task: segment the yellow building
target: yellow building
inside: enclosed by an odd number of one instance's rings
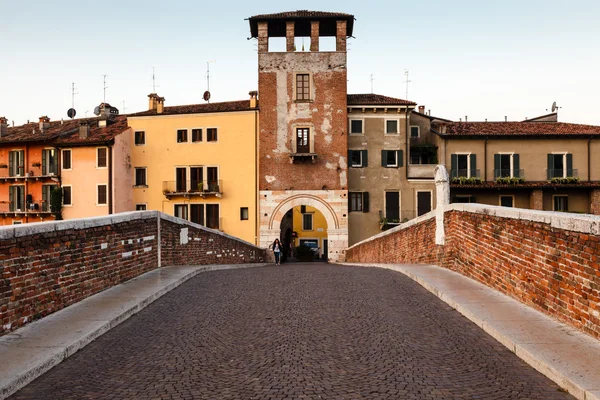
[[[328,247],[327,238],[327,223],[323,214],[315,208],[308,206],[297,206],[292,209],[292,225],[294,234],[293,239],[293,247],[304,245],[310,247],[321,257],[323,254],[327,254]]]
[[[164,107],[164,99],[154,94],[149,95],[149,111],[128,115],[128,123],[132,130],[131,157],[133,188],[133,201],[137,210],[158,210],[226,233],[252,243],[256,243],[257,228],[256,223],[256,181],[257,171],[256,146],[258,127],[258,112],[256,92],[250,92],[251,100]]]

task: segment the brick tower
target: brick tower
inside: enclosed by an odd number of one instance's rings
[[[280,236],[280,224],[285,214],[294,207],[303,205],[314,207],[322,213],[327,221],[328,259],[343,261],[348,241],[347,98],[347,63],[346,40],[352,33],[354,17],[348,14],[310,11],[296,11],[249,17],[251,36],[258,39],[259,89],[260,106],[259,133],[259,185],[260,245],[266,247]],[[285,37],[286,52],[269,52],[269,38]],[[319,51],[319,37],[335,37],[335,51]],[[299,36],[311,41],[308,50],[296,49],[295,40]]]

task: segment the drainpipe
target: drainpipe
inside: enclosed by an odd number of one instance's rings
[[[590,138],[587,143],[587,156],[588,178],[588,182],[591,181],[591,165],[590,154],[591,156],[590,144],[592,140],[592,138]]]
[[[113,184],[112,180],[113,172],[113,166],[112,162],[113,158],[113,146],[110,145],[110,143],[106,143],[108,150],[108,191],[107,195],[108,199],[108,215],[113,214]]]

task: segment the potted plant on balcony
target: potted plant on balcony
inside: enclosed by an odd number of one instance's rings
[[[32,165],[32,167],[37,167],[37,168],[41,167],[41,163],[39,162],[33,162]]]
[[[575,184],[579,183],[579,178],[577,177],[555,177],[551,179],[551,183],[556,184]]]
[[[200,192],[204,191],[203,190],[203,182],[199,182],[197,185],[197,190]]]
[[[6,163],[0,163],[0,167],[1,169],[5,169],[9,167],[8,166]]]

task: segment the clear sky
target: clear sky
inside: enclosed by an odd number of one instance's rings
[[[152,90],[152,67],[156,68],[156,93],[166,98],[166,105],[201,103],[206,86],[206,63],[211,60],[211,102],[246,99],[249,91],[257,89],[257,40],[246,40],[250,34],[246,18],[252,15],[302,9],[343,12],[355,15],[354,38],[349,40],[348,65],[348,93],[369,93],[372,73],[374,93],[406,98],[405,70],[409,70],[408,99],[424,105],[434,115],[455,120],[468,116],[468,120],[518,120],[545,114],[555,100],[559,107],[559,121],[600,125],[600,0],[561,0],[349,1],[314,1],[290,2],[272,1],[94,0],[0,0],[0,114],[18,125],[47,114],[53,120],[67,117],[66,112],[71,106],[71,83],[75,83],[77,117],[92,116],[94,107],[103,101],[103,75],[107,75],[106,101],[126,113],[145,110]]]

